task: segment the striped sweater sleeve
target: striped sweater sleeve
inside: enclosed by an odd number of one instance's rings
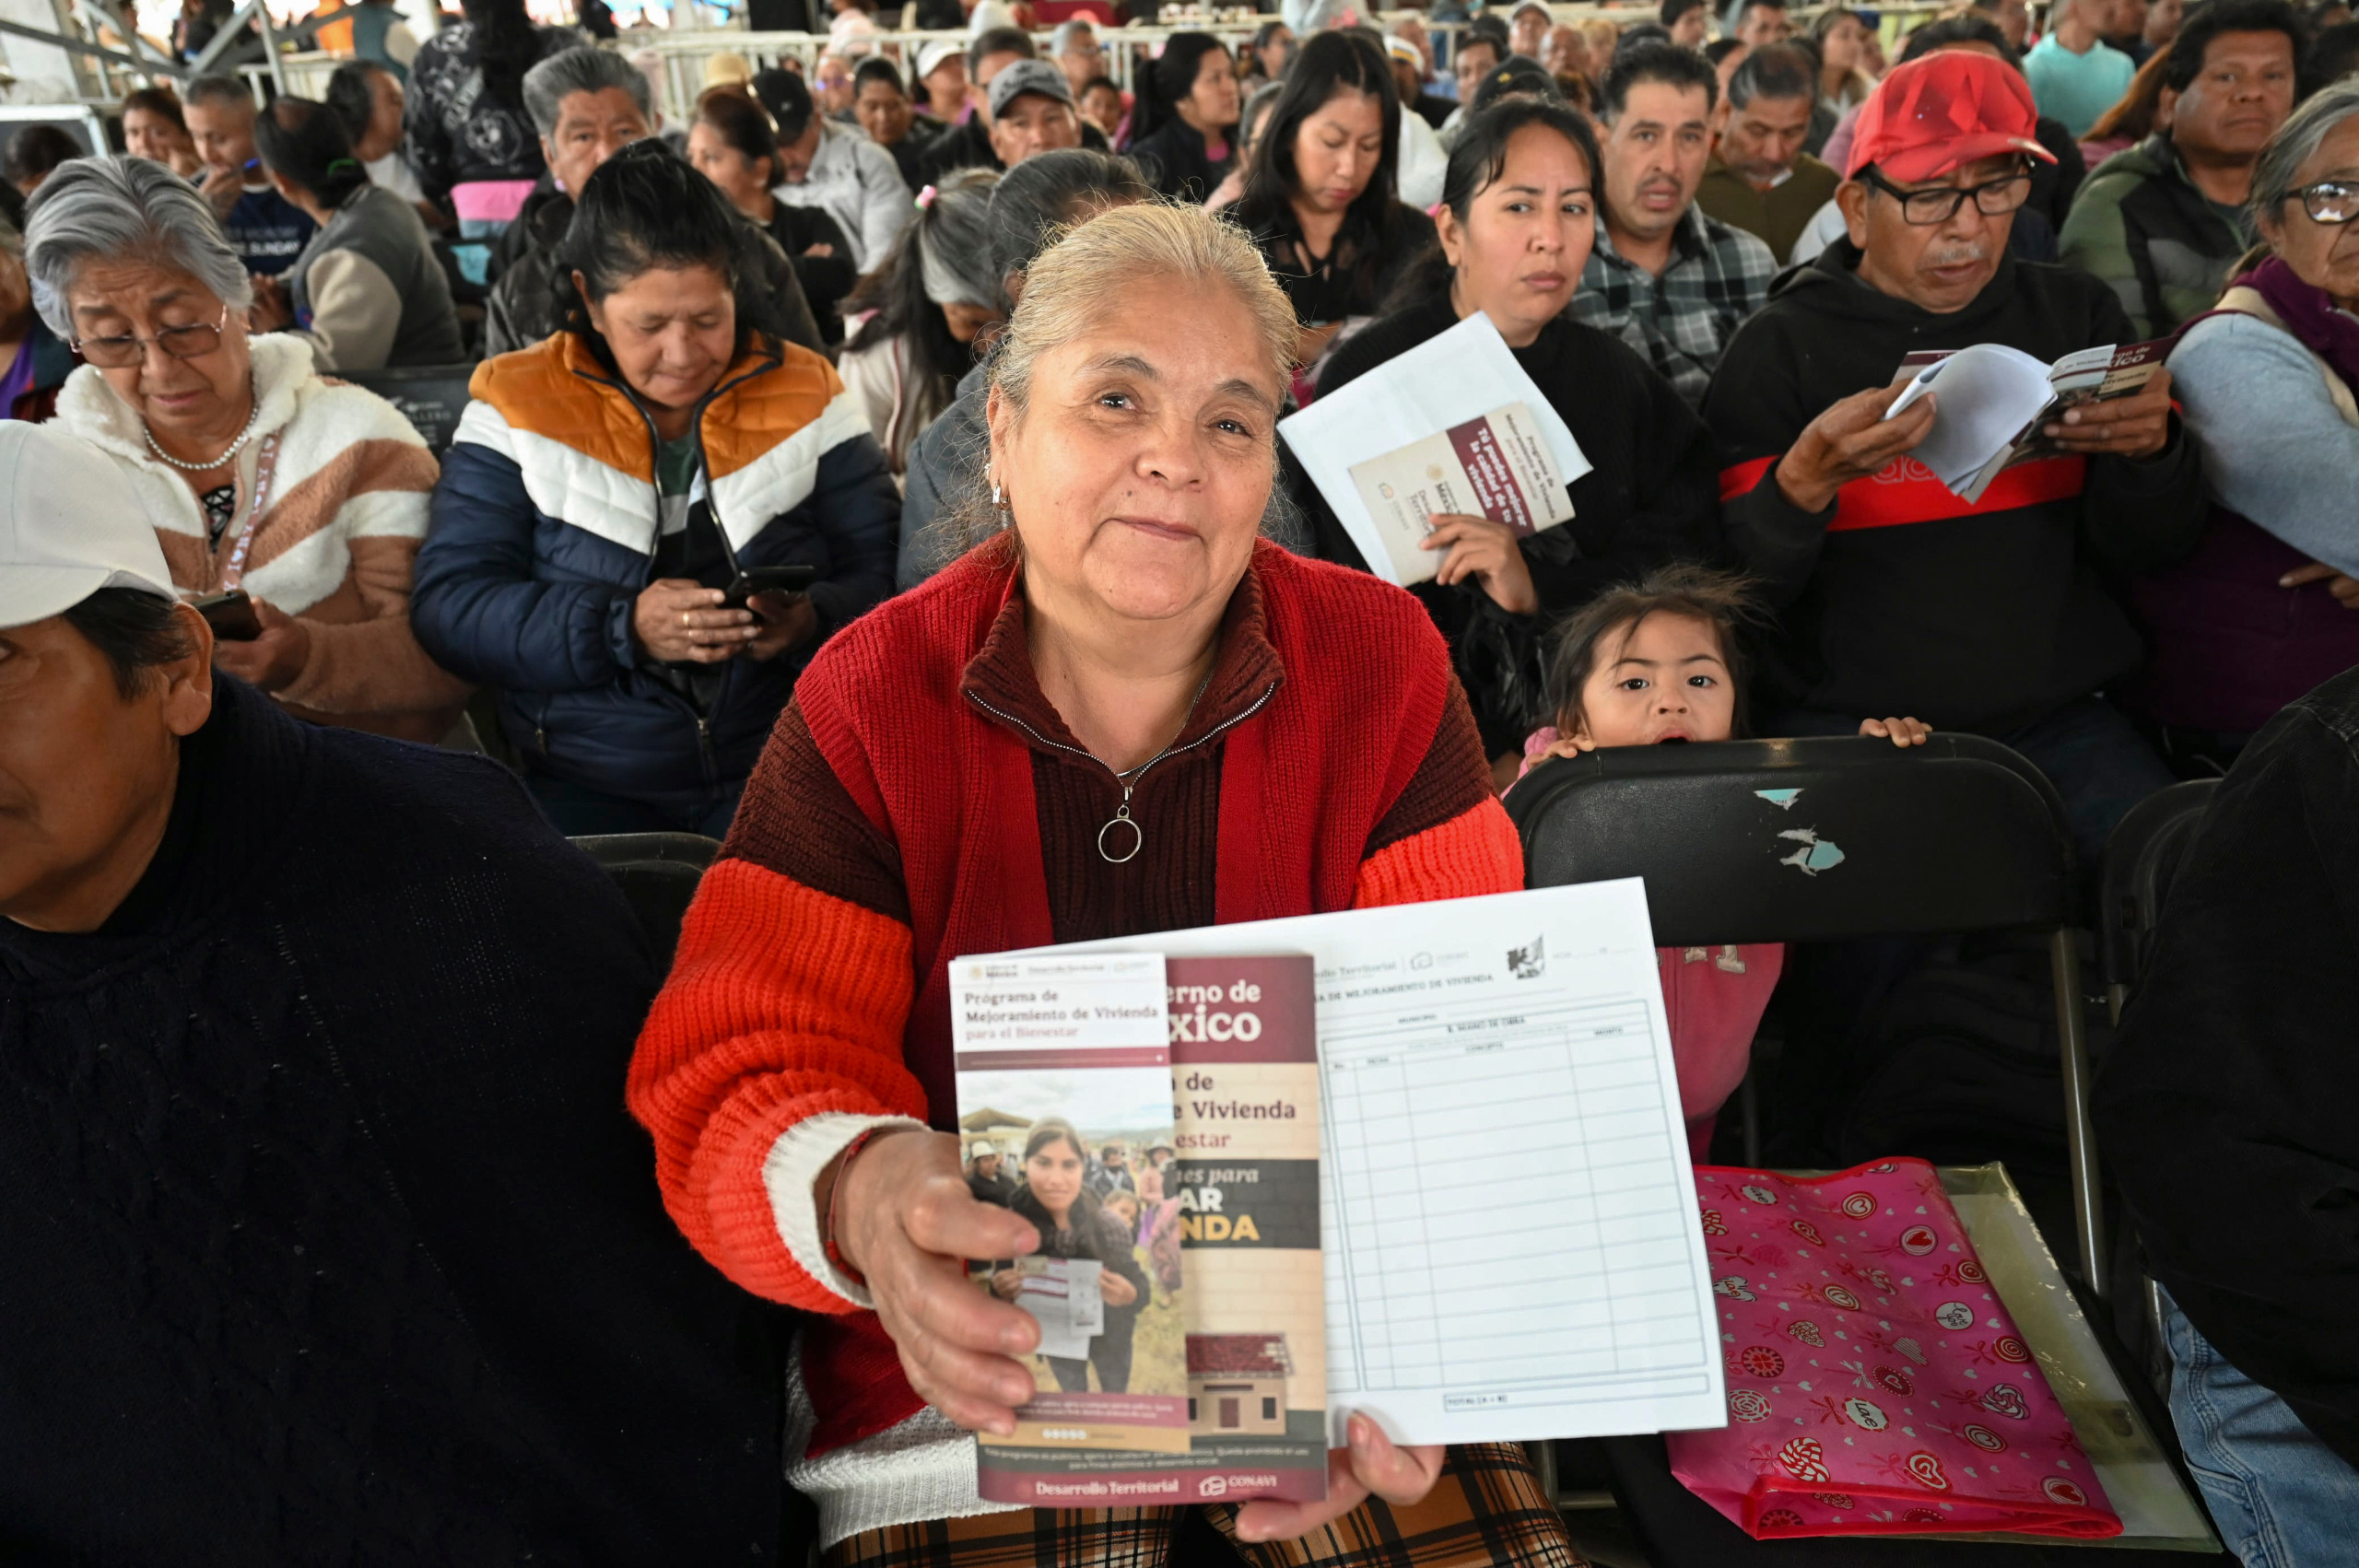
[[[885,1126],[923,1127],[924,1096],[902,1061],[902,1033],[913,998],[912,940],[897,850],[888,834],[863,813],[817,747],[798,704],[789,706],[753,775],[721,858],[705,875],[685,920],[674,966],[637,1043],[627,1091],[629,1108],[654,1138],[659,1182],[668,1211],[694,1246],[733,1280],[758,1295],[808,1310],[838,1313],[871,1305],[865,1291],[828,1263],[813,1191],[819,1172],[862,1130]]]
[[[1520,890],[1525,883],[1520,837],[1496,795],[1479,732],[1461,687],[1453,676],[1436,732],[1410,781],[1372,831],[1355,887],[1354,907],[1373,907]]]

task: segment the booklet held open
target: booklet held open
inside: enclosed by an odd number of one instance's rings
[[[1980,344],[1959,351],[1919,351],[1903,358],[1901,371],[1913,373],[1884,415],[1894,418],[1930,393],[1936,398],[1935,425],[1910,455],[1968,504],[1977,503],[1999,473],[2017,463],[2062,454],[2042,431],[2072,406],[2130,395],[2145,386],[2168,355],[2167,340],[2087,348],[2046,364],[2019,350],[1997,344]]]

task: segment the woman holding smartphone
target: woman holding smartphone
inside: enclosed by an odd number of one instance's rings
[[[482,366],[434,497],[431,533],[419,555],[412,614],[421,642],[449,667],[499,690],[499,720],[546,815],[569,835],[671,830],[723,836],[762,745],[818,642],[890,591],[899,501],[873,436],[824,357],[778,339],[732,280],[738,216],[710,182],[655,141],[612,157],[581,189],[556,269],[567,326],[546,341]]]

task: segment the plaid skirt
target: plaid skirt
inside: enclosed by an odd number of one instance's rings
[[[1565,1527],[1520,1445],[1452,1445],[1433,1490],[1416,1505],[1399,1508],[1374,1498],[1311,1535],[1292,1540],[1249,1544],[1234,1540],[1237,1504],[1203,1504],[1203,1515],[1254,1568],[1582,1568]],[[823,1552],[824,1568],[1188,1568],[1172,1561],[1182,1509],[1143,1507],[1089,1511],[1028,1510],[896,1526],[855,1534]]]

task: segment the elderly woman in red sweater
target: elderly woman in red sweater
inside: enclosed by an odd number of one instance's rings
[[[968,1283],[960,1260],[1031,1251],[1032,1224],[972,1198],[957,1164],[946,963],[967,954],[1518,888],[1522,862],[1441,641],[1413,598],[1364,575],[1296,558],[1260,539],[1295,333],[1293,313],[1243,233],[1192,209],[1139,205],[1092,218],[1036,262],[992,369],[985,539],[932,582],[849,626],[813,661],[754,775],[726,845],[687,916],[674,971],[643,1031],[629,1080],[630,1106],[653,1134],[669,1211],[701,1252],[751,1292],[811,1312],[792,1394],[804,1426],[791,1480],[819,1504],[827,1564],[1035,1562],[1029,1541],[1053,1542],[1060,1563],[1165,1562],[1182,1521],[1175,1508],[1047,1516],[978,1500],[972,1431],[1012,1432],[1037,1331],[1028,1316]],[[1520,1448],[1396,1448],[1368,1419],[1354,1418],[1323,1504],[1259,1503],[1209,1511],[1256,1563],[1563,1564],[1577,1561]]]

